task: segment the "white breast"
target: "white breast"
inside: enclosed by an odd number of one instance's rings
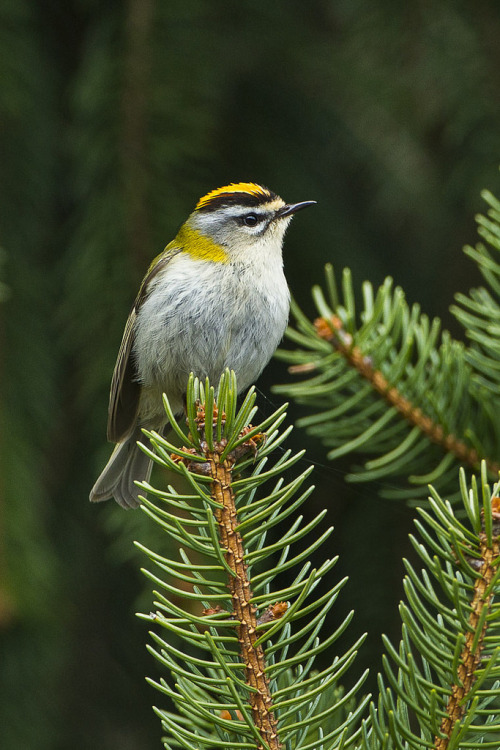
[[[144,393],[142,411],[150,412],[148,419],[140,419],[143,423],[152,419],[152,412],[161,413],[161,393],[166,392],[176,411],[181,409],[187,381],[191,371],[201,378],[208,376],[215,386],[227,366],[236,372],[239,390],[243,390],[255,381],[272,356],[284,333],[289,313],[289,293],[282,267],[281,254],[258,247],[248,263],[237,262],[225,264],[196,260],[183,253],[175,256],[152,282],[150,293],[140,308],[136,322],[133,354]]]

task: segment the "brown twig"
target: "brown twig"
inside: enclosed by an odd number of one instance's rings
[[[272,711],[272,700],[266,675],[266,666],[262,646],[255,646],[257,622],[256,610],[251,603],[252,593],[247,573],[241,536],[236,530],[238,522],[233,492],[231,488],[232,474],[232,466],[229,460],[219,462],[217,452],[207,457],[210,464],[213,483],[212,496],[222,507],[215,512],[219,526],[221,545],[227,550],[225,554],[228,563],[236,575],[229,577],[228,587],[230,592],[234,612],[237,622],[237,633],[242,659],[245,666],[245,681],[253,690],[249,694],[249,702],[254,722],[261,735],[266,741],[270,748],[280,748],[277,733],[277,721]]]
[[[257,629],[258,622],[256,609],[251,602],[253,595],[244,556],[243,541],[237,529],[238,520],[234,493],[232,489],[233,469],[236,460],[245,453],[255,452],[258,442],[262,443],[264,436],[258,435],[239,446],[237,451],[229,454],[223,461],[220,457],[226,445],[226,440],[219,443],[213,440],[213,450],[209,449],[207,442],[203,439],[205,427],[203,406],[198,411],[196,422],[202,439],[201,444],[206,463],[201,464],[204,473],[212,478],[211,496],[218,504],[215,514],[219,529],[221,547],[225,550],[225,558],[234,575],[228,576],[228,587],[231,598],[242,662],[245,664],[245,680],[250,689],[248,699],[254,723],[263,739],[271,750],[279,750],[281,746],[277,732],[277,720],[272,709],[272,700],[267,676],[264,652],[262,646],[255,644],[258,638]],[[277,620],[283,613],[283,606],[277,604],[274,616]],[[199,471],[200,463],[184,461],[189,467]],[[264,745],[259,745],[259,750],[264,750]],[[214,409],[214,422],[216,419],[216,409]],[[249,431],[248,427],[242,434]]]
[[[469,628],[466,634],[464,646],[462,650],[458,670],[458,683],[452,686],[446,709],[446,715],[442,720],[440,729],[444,737],[435,737],[434,750],[446,750],[455,725],[462,719],[465,714],[467,705],[467,696],[471,690],[476,680],[475,672],[481,663],[481,658],[487,627],[487,620],[485,619],[478,639],[477,635],[477,629],[484,609],[490,609],[494,594],[492,590],[488,590],[491,582],[498,568],[498,557],[500,553],[500,546],[497,535],[493,537],[491,546],[488,545],[486,534],[482,533],[480,537],[480,553],[482,561],[479,571],[479,575],[475,582],[472,600],[470,605]],[[500,498],[492,498],[492,514],[497,527],[494,531],[499,532],[498,524],[500,517]]]
[[[392,406],[411,424],[418,427],[428,438],[432,442],[441,446],[445,452],[454,454],[460,462],[475,468],[479,466],[481,459],[476,450],[472,448],[452,434],[445,434],[443,427],[424,414],[420,408],[416,407],[393,386],[387,380],[381,371],[374,368],[370,358],[364,355],[358,346],[353,346],[352,337],[343,329],[341,320],[335,315],[331,319],[319,318],[315,321],[316,331],[321,338],[330,342],[335,348],[373,387]],[[490,474],[497,476],[500,470],[500,464],[485,458]]]

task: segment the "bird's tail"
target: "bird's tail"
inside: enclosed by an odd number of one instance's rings
[[[117,444],[108,462],[96,482],[90,493],[90,502],[97,502],[103,501],[112,497],[124,508],[137,508],[140,504],[139,495],[145,493],[133,483],[137,481],[148,481],[151,473],[152,461],[137,445],[137,441],[146,442],[139,426],[137,426],[133,433],[122,442]]]

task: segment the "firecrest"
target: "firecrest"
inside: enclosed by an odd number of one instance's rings
[[[163,431],[167,422],[161,395],[166,393],[174,413],[182,413],[188,379],[191,372],[203,379],[208,376],[211,383],[216,384],[227,367],[235,371],[239,390],[244,390],[255,381],[272,356],[284,333],[289,313],[289,292],[283,271],[282,246],[285,231],[294,213],[316,202],[310,201],[288,204],[267,188],[254,183],[240,182],[216,189],[201,198],[175,238],[151,264],[142,283],[126,324],[111,383],[107,437],[117,445],[90,493],[90,501],[100,501],[113,497],[124,508],[138,507],[140,491],[135,481],[148,481],[152,463],[137,443],[146,441],[141,428]]]

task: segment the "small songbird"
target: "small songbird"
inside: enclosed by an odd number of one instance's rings
[[[137,444],[148,440],[141,433],[142,428],[162,431],[168,422],[161,397],[165,393],[175,414],[183,412],[187,384],[190,373],[216,384],[227,367],[235,371],[239,391],[244,390],[256,380],[270,359],[284,334],[289,312],[289,291],[283,271],[282,247],[285,231],[294,213],[316,201],[288,204],[268,189],[257,184],[241,182],[216,189],[201,198],[175,238],[151,264],[142,283],[126,324],[112,379],[108,415],[107,438],[117,445],[90,493],[90,501],[101,501],[113,497],[124,508],[138,507],[141,491],[133,482],[149,480],[152,462]]]

